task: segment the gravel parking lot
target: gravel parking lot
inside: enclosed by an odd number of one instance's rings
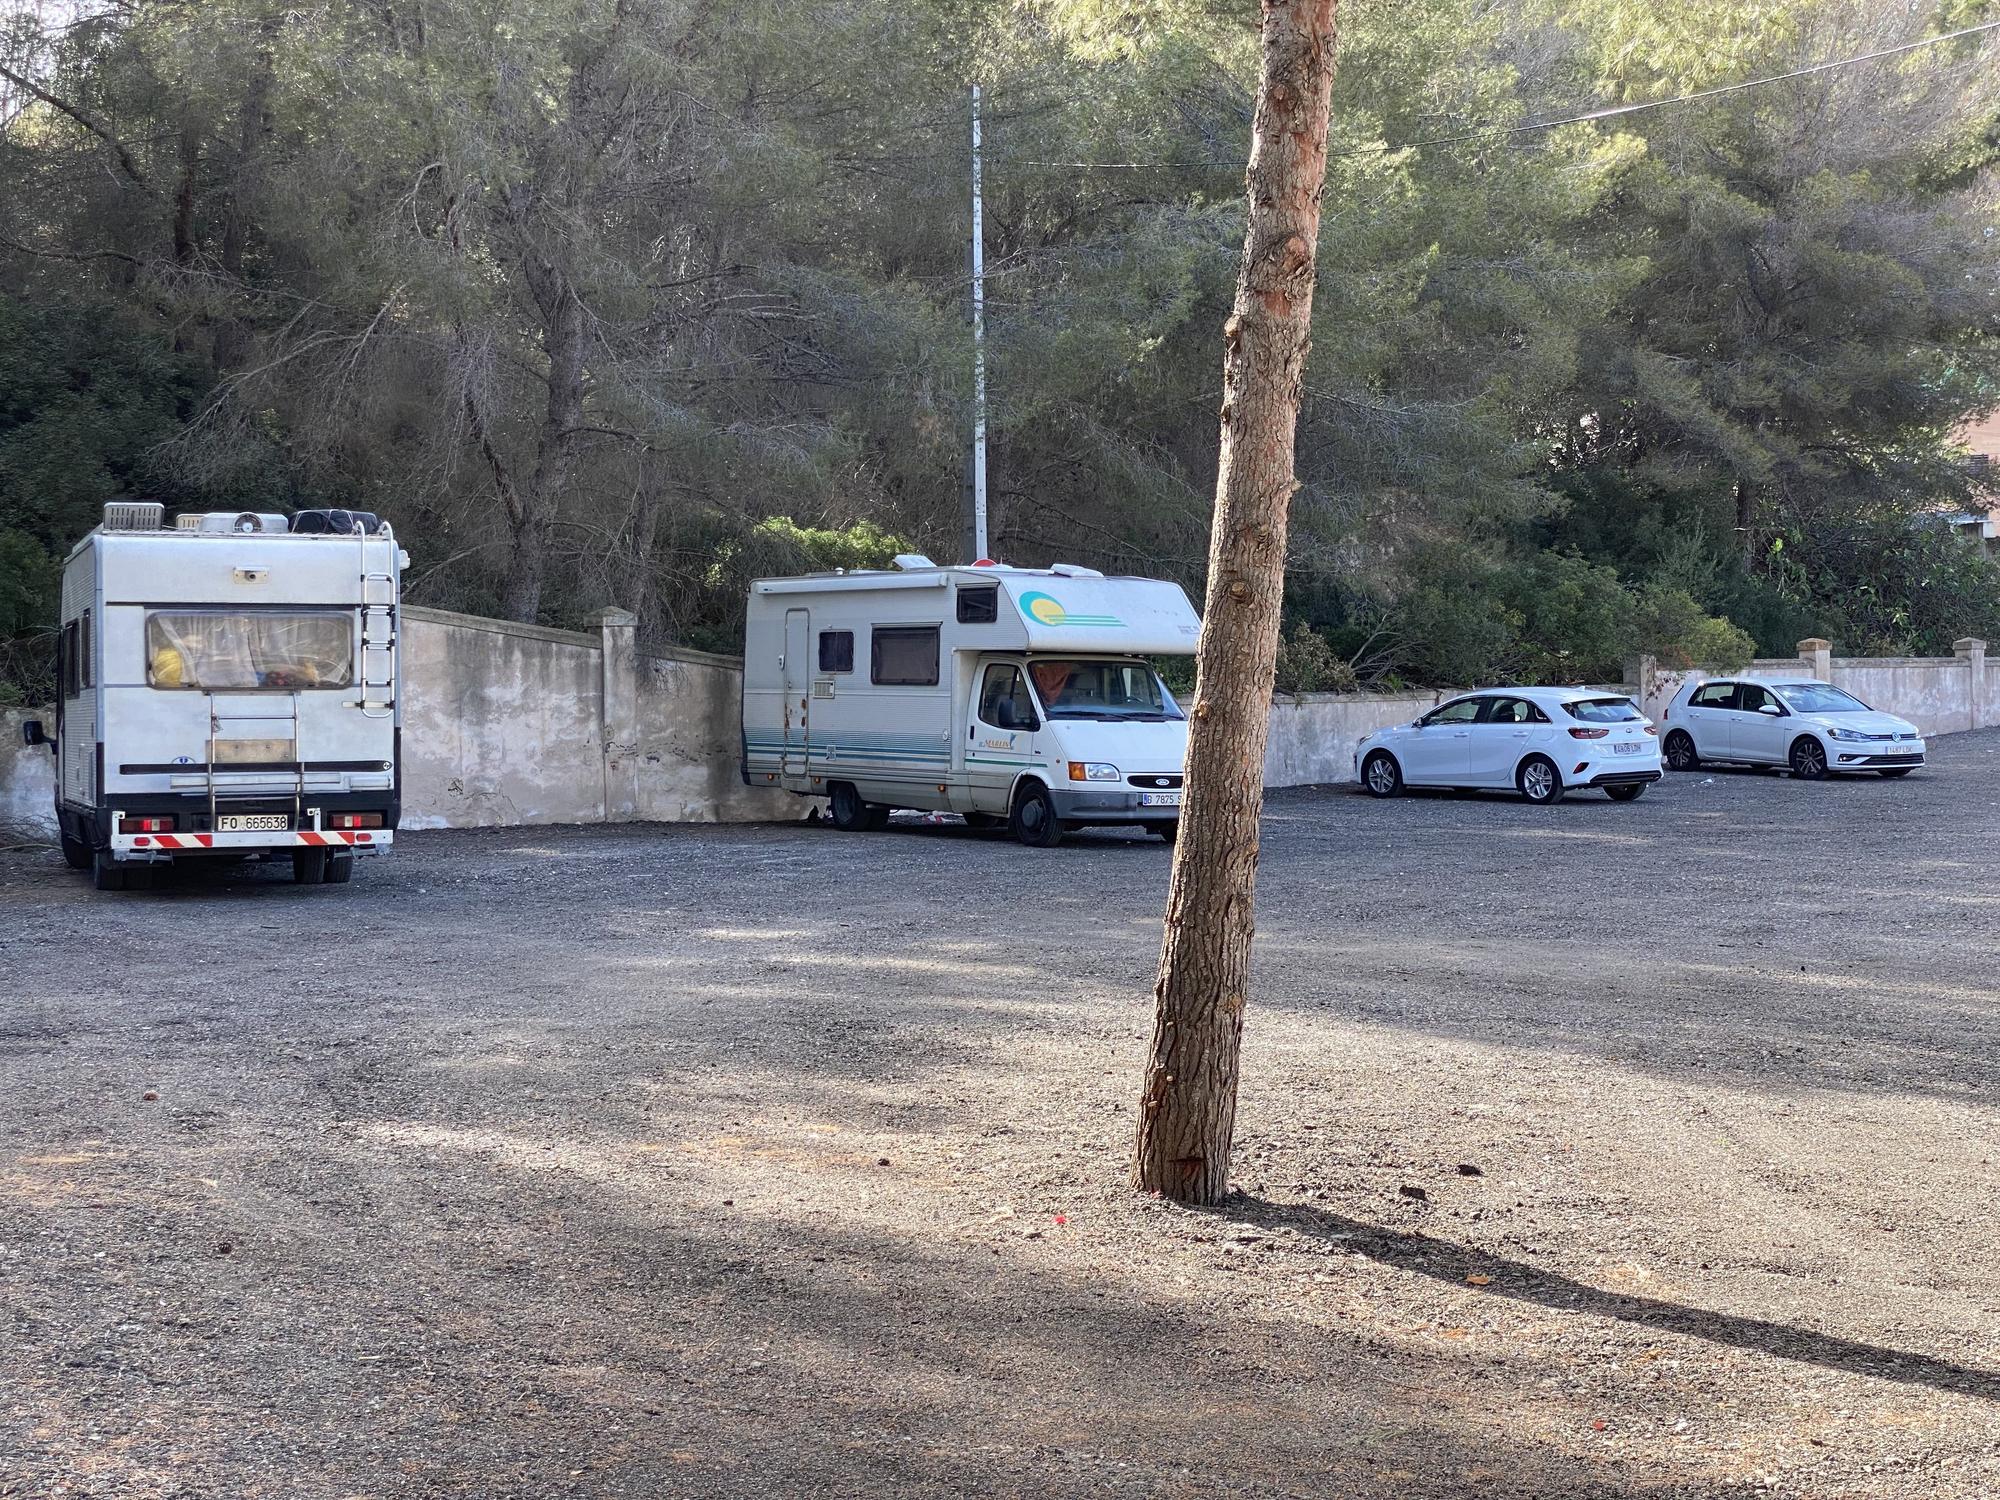
[[[299,888],[260,868],[182,876],[155,893],[97,894],[50,854],[0,855],[0,1494],[154,1497],[1068,1496],[1605,1497],[1730,1495],[1988,1497],[2000,1492],[2000,965],[2000,733],[1944,739],[1924,774],[1823,784],[1732,772],[1675,777],[1637,804],[1279,792],[1268,810],[1235,1199],[1220,1213],[1133,1199],[1123,1185],[1169,855],[1158,841],[1105,832],[1041,853],[954,826],[548,829],[413,835],[343,888]]]

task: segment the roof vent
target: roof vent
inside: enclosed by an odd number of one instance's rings
[[[154,531],[164,529],[164,505],[158,502],[126,501],[113,501],[105,504],[103,512],[102,529],[106,531]]]
[[[184,513],[176,518],[176,529],[204,534],[242,534],[285,533],[290,527],[285,516],[279,513],[244,512]]]
[[[926,555],[911,553],[897,555],[893,560],[897,568],[904,571],[912,571],[936,568],[936,564]]]
[[[1050,572],[1058,576],[1077,578],[1101,578],[1105,576],[1101,571],[1077,565],[1064,563],[1050,564]]]

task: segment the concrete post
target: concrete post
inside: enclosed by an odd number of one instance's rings
[[[636,615],[621,608],[607,608],[600,613],[602,675],[600,740],[604,761],[604,822],[619,822],[635,820],[638,812],[637,776],[639,753]]]
[[[1953,642],[1954,654],[1970,669],[1967,695],[1968,717],[1968,729],[1986,728],[1990,722],[1987,716],[1986,689],[1985,640],[1967,637]]]
[[[1831,683],[1831,642],[1820,638],[1808,638],[1798,642],[1797,647],[1800,658],[1812,676],[1821,681]]]

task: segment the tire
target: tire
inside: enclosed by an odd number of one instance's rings
[[[1624,785],[1615,785],[1606,788],[1607,795],[1613,800],[1619,802],[1629,802],[1638,800],[1647,790],[1647,783],[1635,783]]]
[[[1562,800],[1565,792],[1558,767],[1545,756],[1535,755],[1523,761],[1517,771],[1516,784],[1524,800],[1535,805],[1552,805]]]
[[[66,826],[61,828],[59,835],[61,852],[67,866],[72,870],[87,871],[93,869],[93,857],[91,847],[82,840],[73,836]]]
[[[345,884],[352,880],[357,861],[356,856],[350,852],[329,854],[324,875],[324,884]]]
[[[852,783],[836,782],[829,789],[829,813],[834,826],[844,831],[865,831],[883,826],[886,821],[886,809],[882,810],[884,817],[880,822],[871,820],[872,806],[864,801]]]
[[[94,888],[103,891],[125,890],[127,882],[127,873],[124,867],[113,858],[110,849],[99,849],[94,852],[91,868]]]
[[[1885,778],[1898,778],[1910,775],[1918,767],[1910,766],[1905,767],[1885,768],[1879,769],[1878,774]]]
[[[1791,773],[1795,778],[1805,780],[1818,780],[1826,778],[1828,771],[1826,751],[1819,741],[1811,735],[1802,735],[1792,743],[1788,757]]]
[[[1384,751],[1371,752],[1363,766],[1362,782],[1365,789],[1376,798],[1388,798],[1400,795],[1404,789],[1403,778],[1398,764],[1392,755]]]
[[[1179,818],[1153,826],[1152,831],[1167,844],[1172,845],[1177,841],[1180,823]]]
[[[1701,769],[1701,761],[1698,749],[1691,735],[1683,730],[1676,730],[1669,733],[1663,748],[1663,758],[1668,769],[1678,772],[1693,772]]]
[[[886,804],[866,804],[866,811],[863,826],[867,831],[881,831],[889,825],[892,808]]]
[[[295,884],[307,885],[323,883],[327,877],[328,853],[324,848],[298,849],[292,855],[292,875]]]
[[[968,828],[976,830],[990,830],[1005,825],[1006,819],[998,815],[974,812],[961,815]]]
[[[1024,785],[1017,794],[1010,819],[1010,827],[1016,839],[1025,846],[1037,848],[1053,848],[1060,844],[1067,830],[1058,816],[1048,790],[1038,783],[1031,782]]]

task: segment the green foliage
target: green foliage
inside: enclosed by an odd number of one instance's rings
[[[1354,691],[1358,685],[1357,675],[1352,665],[1337,654],[1326,636],[1300,621],[1289,634],[1280,637],[1275,684],[1278,691],[1288,693],[1335,692]]]

